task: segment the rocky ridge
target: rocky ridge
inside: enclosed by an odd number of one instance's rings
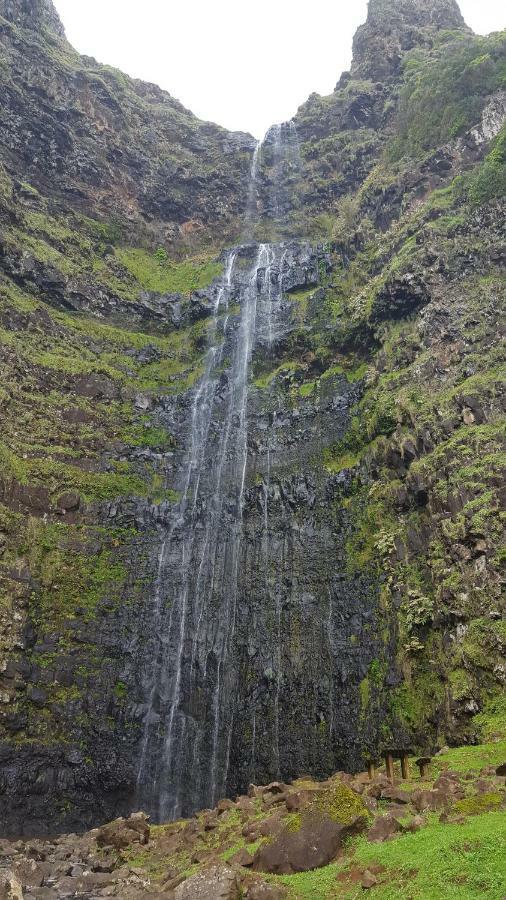
[[[1,141],[3,161],[8,170],[67,208],[114,222],[135,233],[137,244],[144,240],[171,245],[198,243],[200,232],[217,232],[222,238],[242,213],[246,197],[250,150],[254,140],[248,135],[232,133],[199,120],[176,100],[156,86],[132,79],[112,67],[99,65],[93,58],[79,56],[68,43],[51,0],[5,0],[0,6],[0,41],[6,65],[2,73]]]

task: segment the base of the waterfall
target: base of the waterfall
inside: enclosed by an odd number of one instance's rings
[[[147,815],[139,811],[81,835],[70,834],[44,840],[0,840],[0,895],[23,900],[57,900],[66,896],[117,897],[127,900],[148,896],[176,900],[239,900],[278,900],[292,898],[357,896],[353,891],[374,888],[381,897],[388,884],[388,898],[405,898],[407,887],[412,896],[444,896],[448,884],[459,885],[459,897],[474,897],[477,883],[481,897],[498,897],[505,857],[506,791],[506,740],[495,743],[440,751],[432,760],[404,760],[404,769],[376,767],[355,775],[339,773],[320,783],[305,775],[289,784],[275,782],[265,786],[251,785],[247,795],[220,801],[214,809],[202,811],[190,819],[151,827]]]

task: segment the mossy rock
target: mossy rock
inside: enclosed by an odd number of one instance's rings
[[[506,801],[506,794],[498,792],[486,792],[488,793],[479,794],[459,800],[454,805],[454,810],[463,815],[477,815],[496,810]]]
[[[347,826],[359,817],[369,818],[369,812],[362,798],[343,783],[337,783],[335,786],[317,796],[313,802],[312,809],[316,809],[327,815],[334,821]]]
[[[259,847],[255,856],[253,866],[256,870],[278,874],[289,874],[313,869],[328,865],[347,838],[365,830],[369,823],[370,815],[362,799],[344,784],[338,783],[317,796],[304,811],[294,813],[286,818],[284,826],[273,840]]]

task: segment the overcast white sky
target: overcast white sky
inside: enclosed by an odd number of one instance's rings
[[[248,131],[260,139],[271,124],[289,119],[311,92],[330,93],[342,71],[350,67],[352,34],[366,18],[367,0],[237,0],[54,0],[71,42],[77,50],[121,69],[131,75],[160,85],[201,118],[216,122],[230,129]],[[460,6],[467,21],[475,31],[484,34],[505,27],[504,0],[462,0]]]

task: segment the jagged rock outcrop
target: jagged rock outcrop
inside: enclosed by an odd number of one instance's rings
[[[60,37],[65,39],[65,31],[52,0],[0,0],[0,15],[9,21],[18,26],[36,31],[40,29],[47,29]]]
[[[353,62],[351,73],[353,77],[380,80],[399,74],[401,63],[406,53],[416,47],[430,48],[441,31],[448,30],[469,33],[470,29],[466,25],[456,0],[369,0],[367,22],[357,30],[353,44]]]

